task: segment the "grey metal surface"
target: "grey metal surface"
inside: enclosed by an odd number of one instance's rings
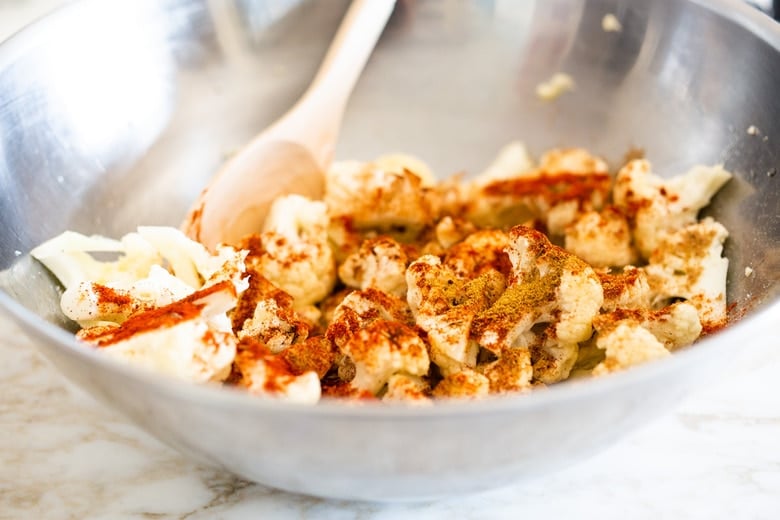
[[[568,384],[530,395],[417,410],[327,403],[313,409],[261,400],[223,390],[179,384],[112,363],[72,341],[58,310],[58,288],[49,275],[26,255],[32,247],[66,229],[117,236],[142,224],[178,224],[188,206],[226,155],[284,112],[308,84],[346,6],[346,2],[157,0],[107,2],[86,0],[65,8],[1,45],[0,58],[0,304],[38,338],[42,350],[68,376],[176,448],[256,481],[290,490],[326,496],[389,500],[433,497],[488,488],[555,469],[594,452],[669,407],[719,364],[726,363],[735,344],[749,344],[753,327],[778,315],[780,209],[776,171],[780,166],[780,31],[773,21],[739,2],[663,0],[401,1],[361,79],[349,107],[336,156],[363,159],[394,150],[417,154],[430,162],[440,175],[480,169],[507,140],[522,138],[535,153],[559,145],[585,146],[617,165],[631,147],[642,147],[662,175],[675,175],[695,163],[722,162],[738,176],[719,194],[710,211],[729,228],[730,299],[747,317],[735,326],[664,362],[601,380]],[[573,75],[577,89],[551,104],[534,97],[535,85],[559,70]],[[622,33],[603,33],[600,19],[610,11],[624,23]],[[757,137],[745,132],[752,124],[761,130]],[[744,277],[745,266],[753,267],[754,276]]]

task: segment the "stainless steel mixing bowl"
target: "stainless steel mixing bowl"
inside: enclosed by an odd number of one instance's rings
[[[272,487],[329,497],[387,500],[428,498],[477,491],[547,472],[586,457],[672,406],[693,386],[750,344],[754,328],[780,316],[778,298],[778,192],[780,157],[780,31],[773,21],[739,3],[722,0],[676,0],[402,1],[399,5],[350,103],[337,156],[366,159],[394,149],[419,154],[443,174],[481,168],[506,141],[521,137],[535,152],[558,145],[583,145],[617,165],[628,148],[641,146],[663,175],[679,173],[694,163],[724,162],[737,176],[718,196],[710,211],[732,231],[726,252],[731,260],[730,299],[741,322],[666,360],[608,378],[561,385],[531,394],[420,409],[328,403],[313,408],[265,400],[222,389],[184,384],[116,364],[74,341],[58,309],[58,284],[26,254],[34,246],[66,229],[117,236],[143,224],[178,224],[188,205],[228,153],[281,114],[307,86],[345,8],[345,2],[160,0],[88,1],[74,4],[35,24],[0,47],[0,216],[0,303],[38,342],[43,353],[71,379],[152,434],[187,454]],[[550,104],[533,96],[535,85],[559,70],[574,76],[577,89]],[[611,11],[623,22],[621,33],[603,32],[600,20]],[[752,124],[761,134],[745,133]]]

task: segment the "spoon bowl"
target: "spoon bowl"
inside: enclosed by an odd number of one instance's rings
[[[316,199],[322,195],[324,184],[324,170],[330,163],[348,98],[393,9],[396,0],[353,0],[318,72],[311,86],[291,110],[232,157],[200,195],[189,211],[181,227],[187,235],[212,249],[219,243],[233,244],[244,236],[261,230],[264,219],[273,200],[280,195],[296,193]]]

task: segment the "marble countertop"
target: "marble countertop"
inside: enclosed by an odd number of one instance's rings
[[[383,505],[322,500],[275,491],[191,462],[137,429],[117,414],[102,407],[68,384],[36,351],[29,340],[5,318],[0,318],[0,465],[0,519],[155,519],[344,518],[380,519],[399,518],[557,518],[572,515],[588,518],[668,518],[689,519],[780,518],[780,340],[774,331],[762,331],[763,347],[734,345],[740,352],[731,371],[659,419],[601,454],[549,477],[470,497],[424,504]],[[0,0],[0,39],[64,0]]]

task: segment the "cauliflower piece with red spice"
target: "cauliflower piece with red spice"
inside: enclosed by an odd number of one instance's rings
[[[465,367],[475,367],[479,345],[470,337],[471,322],[477,314],[490,306],[504,289],[505,285],[504,277],[495,270],[489,270],[473,280],[466,280],[458,277],[454,269],[442,263],[438,257],[431,255],[424,255],[410,265],[406,273],[408,289],[407,300],[417,325],[427,332],[432,358],[444,375],[460,371]]]
[[[427,381],[422,377],[399,373],[393,375],[388,379],[386,392],[382,395],[382,400],[386,402],[402,402],[414,405],[433,405],[432,401],[430,397],[431,389]]]
[[[300,195],[286,195],[273,201],[261,235],[253,235],[243,240],[241,246],[250,252],[246,261],[276,286],[293,296],[296,309],[302,309],[323,300],[333,289],[336,279],[336,268],[334,255],[328,241],[328,231],[329,221],[325,204],[318,201],[312,201]]]
[[[673,232],[696,222],[698,212],[707,205],[718,190],[733,176],[720,165],[710,166],[695,166],[686,173],[669,179],[665,179],[654,174],[648,161],[643,159],[635,159],[626,164],[617,174],[613,194],[614,202],[633,223],[633,236],[636,246],[644,259],[649,258],[658,245],[665,232]]]
[[[299,372],[286,360],[282,356],[273,354],[265,345],[250,338],[242,340],[239,344],[234,367],[238,377],[235,385],[244,388],[254,395],[266,396],[286,401],[304,404],[316,404],[321,396],[320,376],[314,371]]]
[[[165,227],[139,227],[138,232],[125,235],[118,241],[96,236],[88,237],[72,232],[66,232],[40,245],[31,254],[49,268],[66,288],[61,299],[61,307],[64,313],[83,327],[90,327],[104,322],[121,323],[136,312],[163,306],[185,297],[200,289],[226,281],[233,284],[238,294],[246,289],[245,262],[246,253],[226,246],[218,248],[216,254],[212,254],[200,244],[189,239],[177,229]],[[121,254],[117,260],[101,261],[90,256],[91,252],[110,252]]]
[[[444,264],[453,269],[457,277],[468,279],[475,278],[490,270],[494,270],[506,275],[511,267],[505,250],[509,242],[508,234],[499,230],[480,230],[473,233],[460,242],[454,245],[447,250],[444,257]]]
[[[472,325],[472,334],[481,346],[499,355],[503,348],[513,347],[526,341],[523,337],[537,323],[555,323],[555,337],[562,343],[577,343],[588,339],[592,332],[591,322],[598,313],[603,301],[602,287],[597,275],[590,266],[577,257],[554,245],[541,232],[521,226],[515,226],[509,233],[510,241],[507,251],[512,268],[508,287],[495,303],[476,317]]]
[[[727,318],[726,281],[729,261],[722,256],[723,244],[728,236],[728,230],[710,217],[699,222],[691,224],[672,233],[663,233],[645,269],[655,305],[663,304],[676,298],[683,298],[694,306],[698,311],[700,320],[705,329],[716,329],[725,325]]]
[[[236,339],[231,333],[213,325],[213,316],[222,316],[236,304],[235,287],[228,281],[223,281],[165,306],[142,311],[133,315],[119,325],[90,327],[80,330],[77,334],[78,338],[97,347],[100,352],[124,362],[193,382],[222,381],[229,375],[236,352]]]
[[[612,273],[596,271],[602,285],[604,299],[601,310],[608,312],[618,309],[639,309],[651,307],[651,293],[645,270],[632,266],[626,266],[619,272]]]
[[[487,376],[479,373],[472,369],[466,368],[461,370],[447,375],[435,386],[432,393],[435,398],[479,398],[488,396],[490,391],[490,381]]]
[[[542,220],[551,235],[562,235],[566,227],[574,221],[581,212],[600,209],[608,199],[611,183],[606,162],[582,149],[567,149],[551,150],[542,156],[536,168],[518,171],[514,176],[508,177],[501,174],[490,174],[486,179],[497,178],[489,182],[476,180],[471,193],[471,201],[467,209],[467,217],[480,226],[503,228],[535,220]],[[498,158],[499,163],[505,159]]]
[[[644,309],[620,309],[597,316],[593,322],[594,328],[599,335],[608,333],[620,324],[643,327],[651,333],[670,351],[692,344],[702,332],[702,328],[696,308],[691,304],[684,302],[677,302],[669,306],[658,310]]]
[[[593,369],[592,374],[597,376],[619,371],[640,364],[659,359],[671,354],[653,334],[643,327],[624,323],[621,323],[607,332],[599,335],[596,341],[597,347],[605,351],[605,359]]]
[[[565,342],[556,337],[554,324],[549,324],[537,333],[528,334],[525,339],[528,343],[527,347],[530,352],[530,356],[533,369],[533,379],[544,384],[552,384],[567,379],[578,358],[579,346],[577,342]]]
[[[433,223],[438,214],[432,195],[432,191],[425,187],[422,178],[408,169],[386,169],[375,163],[364,163],[352,161],[334,163],[326,175],[326,189],[324,199],[330,216],[336,226],[340,223],[348,226],[357,232],[373,231],[391,236],[403,242],[413,240],[427,226]],[[334,232],[331,237],[339,244],[349,238],[349,232],[345,238]]]
[[[325,335],[332,343],[342,350],[351,337],[359,331],[377,320],[395,321],[405,324],[413,324],[414,320],[406,303],[401,299],[373,288],[362,291],[352,291],[341,301],[333,312],[332,320],[327,329]]]
[[[390,237],[380,236],[379,238],[364,240],[358,251],[349,256],[338,268],[338,273],[341,280],[349,287],[360,289],[367,289],[371,287],[402,298],[406,292],[406,285],[405,272],[408,261],[407,255],[402,245]]]
[[[490,393],[500,393],[522,391],[530,389],[534,371],[530,351],[526,348],[504,348],[496,360],[478,364],[476,370],[487,378],[489,382]]]
[[[430,363],[426,344],[412,328],[400,322],[380,319],[372,322],[352,335],[342,348],[342,352],[350,357],[355,366],[355,375],[349,384],[354,388],[370,392],[376,395],[394,374],[406,374],[414,376],[422,376],[427,375]]]
[[[624,215],[615,206],[608,206],[600,211],[589,211],[582,214],[573,221],[565,230],[565,249],[584,260],[594,267],[619,267],[635,264],[638,259],[638,255],[632,244],[631,233],[628,222]]]

